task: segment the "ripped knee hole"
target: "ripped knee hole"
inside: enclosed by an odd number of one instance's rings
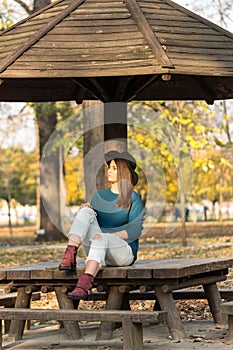
[[[94,240],[98,240],[102,238],[103,237],[99,234],[95,234],[97,235],[94,235],[92,239]]]

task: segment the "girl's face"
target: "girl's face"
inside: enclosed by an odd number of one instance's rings
[[[108,167],[107,176],[108,181],[112,183],[113,185],[113,183],[117,183],[118,179],[117,178],[117,166],[114,160],[111,160],[111,161]]]

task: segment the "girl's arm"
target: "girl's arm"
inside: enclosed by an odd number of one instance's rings
[[[139,194],[134,192],[133,197],[131,208],[129,212],[129,214],[128,223],[120,227],[120,231],[113,233],[123,239],[130,241],[133,241],[139,238],[141,235],[143,227],[143,223],[145,214],[145,210],[142,202],[141,197]]]
[[[121,238],[121,239],[128,240],[128,234],[126,230],[122,230],[120,231],[114,232],[114,235]]]

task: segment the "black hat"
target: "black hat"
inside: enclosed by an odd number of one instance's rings
[[[104,156],[107,163],[115,159],[122,159],[126,161],[127,161],[128,165],[132,175],[132,181],[134,186],[137,184],[138,180],[138,175],[135,171],[136,167],[136,161],[133,156],[126,151],[122,152],[119,152],[114,150],[106,153]]]

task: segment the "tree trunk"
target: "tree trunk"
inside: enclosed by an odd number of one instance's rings
[[[103,108],[103,104],[98,101],[83,101],[83,113],[84,135],[84,148],[83,152],[84,166],[84,178],[86,194],[85,195],[84,201],[90,201],[94,193],[98,189],[104,188],[104,167],[102,166],[104,161],[103,159],[104,145],[104,129]]]
[[[62,182],[63,182],[61,169],[63,164],[61,146],[52,147],[43,154],[47,142],[52,134],[55,130],[57,122],[57,117],[55,112],[51,110],[49,114],[49,108],[46,108],[46,113],[44,112],[43,107],[36,109],[36,114],[39,131],[39,150],[41,163],[40,174],[40,218],[40,229],[45,229],[45,235],[39,235],[37,239],[40,240],[42,239],[47,241],[58,240],[64,240],[65,238],[63,231],[63,217],[61,208],[64,204],[61,201]]]
[[[8,195],[7,203],[8,211],[8,224],[10,235],[13,236],[12,222],[11,219],[11,204],[10,206],[11,200],[11,196],[9,192]]]
[[[44,207],[44,203],[38,189],[37,196],[37,207],[39,219],[37,221],[37,227],[44,228],[46,234],[42,236],[38,236],[38,240],[42,239],[47,241],[54,240],[60,240],[65,238],[62,232],[62,228],[61,195],[63,180],[61,174],[61,168],[57,168],[61,166],[61,150],[56,151],[50,158],[51,163],[44,166],[44,174],[50,174],[54,180],[54,182],[46,177],[44,187],[47,190],[43,194],[47,197],[44,200],[52,206],[49,211],[52,212],[52,216],[48,215],[48,210]],[[50,113],[38,113],[35,103],[35,110],[39,132],[39,153],[41,158],[44,147],[50,136],[53,132],[57,123],[56,114],[51,115]],[[22,1],[20,4],[29,16],[30,15],[51,4],[51,0],[34,0],[33,2],[32,9],[30,9],[26,2]],[[40,186],[41,172],[40,174],[40,179],[38,175],[37,185]],[[55,172],[58,172],[58,176],[54,176]],[[48,194],[50,194],[50,198],[48,198]]]
[[[179,169],[177,170],[178,182],[180,194],[181,210],[181,215],[182,215],[181,219],[182,229],[182,244],[184,247],[187,246],[187,231],[186,227],[185,212],[185,201],[186,203],[185,195],[182,182],[181,175]]]
[[[223,198],[223,192],[222,188],[223,190],[224,181],[222,176],[220,176],[219,181],[219,221],[221,222],[223,221],[222,214]]]

